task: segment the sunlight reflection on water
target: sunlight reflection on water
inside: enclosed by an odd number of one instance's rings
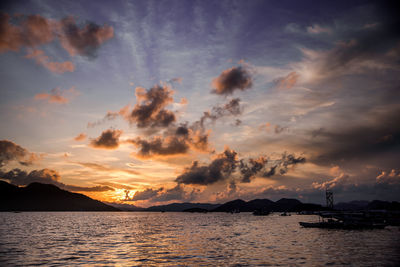
[[[252,216],[251,213],[228,214],[222,213],[194,214],[181,213],[109,212],[35,212],[12,213],[2,212],[0,216],[0,266],[29,265],[73,265],[77,264],[98,265],[121,265],[125,266],[146,265],[168,266],[185,265],[274,265],[296,265],[315,266],[328,265],[395,266],[400,260],[400,232],[398,227],[391,227],[381,230],[352,231],[319,229],[305,229],[298,226],[298,221],[313,221],[317,217],[296,215],[284,217],[275,214],[263,217]]]

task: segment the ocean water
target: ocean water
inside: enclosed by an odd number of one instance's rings
[[[182,213],[108,212],[29,212],[15,213],[1,212],[0,217],[0,266],[38,265],[53,266],[59,265],[66,266],[76,265],[101,266],[231,266],[345,266],[400,266],[400,227],[388,227],[382,230],[366,230],[358,231],[301,228],[297,222],[317,220],[316,216],[295,215],[284,217],[277,214],[258,217],[248,213],[231,214],[221,213],[195,214]]]

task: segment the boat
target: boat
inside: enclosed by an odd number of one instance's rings
[[[351,213],[332,212],[328,213],[319,213],[320,218],[318,222],[299,222],[300,225],[305,228],[316,228],[339,229],[381,229],[385,228],[387,224],[384,222],[378,222],[373,219],[375,218],[368,217],[361,213]]]
[[[234,209],[230,211],[231,214],[238,213],[240,213],[240,210],[238,209]]]
[[[270,214],[270,212],[265,210],[255,210],[253,213],[253,215],[258,216],[266,216]]]
[[[291,216],[291,214],[286,212],[282,212],[284,213],[280,214],[280,216]]]

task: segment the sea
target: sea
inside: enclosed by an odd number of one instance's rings
[[[266,216],[254,216],[250,213],[221,213],[145,212],[24,212],[18,213],[0,212],[0,266],[73,266],[77,265],[96,266],[400,266],[400,227],[390,226],[384,229],[368,230],[343,230],[302,228],[297,222],[301,221],[311,222],[319,219],[312,215],[279,216],[277,213]]]

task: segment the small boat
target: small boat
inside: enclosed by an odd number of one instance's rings
[[[240,213],[240,210],[238,209],[234,209],[230,211],[231,214],[238,213]]]
[[[266,216],[270,214],[270,213],[269,211],[261,210],[255,210],[253,213],[253,215],[258,216]]]
[[[371,218],[361,217],[360,214],[352,213],[354,214],[332,213],[319,213],[320,218],[318,222],[299,222],[300,225],[305,228],[316,228],[339,229],[383,229],[388,224],[381,222],[376,222]]]

